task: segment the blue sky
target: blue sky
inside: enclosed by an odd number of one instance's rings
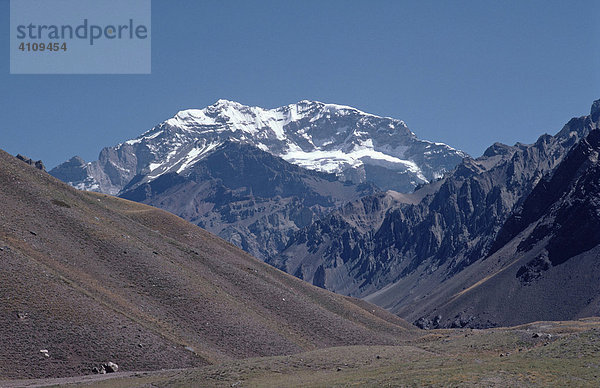
[[[87,160],[95,160],[101,148],[135,137],[185,108],[202,108],[224,98],[262,107],[275,107],[307,99],[350,105],[371,113],[403,119],[420,138],[444,142],[478,157],[492,142],[533,142],[540,134],[557,132],[570,117],[588,114],[592,100],[600,98],[600,1],[400,1],[354,0],[236,1],[160,0],[152,1],[152,75],[10,75],[8,42],[9,0],[0,0],[0,13],[5,33],[0,35],[0,51],[5,58],[0,63],[0,147],[10,153],[23,153],[52,167],[76,154]]]

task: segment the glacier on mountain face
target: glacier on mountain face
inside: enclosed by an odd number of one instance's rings
[[[166,173],[185,174],[197,161],[201,160],[226,141],[234,141],[249,144],[304,168],[337,174],[341,180],[350,180],[356,183],[370,180],[381,188],[405,192],[411,191],[417,185],[436,179],[456,166],[467,154],[446,145],[418,139],[402,120],[368,114],[352,107],[307,100],[273,109],[247,106],[229,100],[220,100],[206,108],[184,110],[136,138],[103,150],[98,160],[83,167],[86,175],[77,181],[68,181],[75,187],[114,194],[118,193],[136,176],[142,175],[141,181],[150,181]],[[69,174],[66,166],[61,165],[50,172],[61,180],[61,174]]]

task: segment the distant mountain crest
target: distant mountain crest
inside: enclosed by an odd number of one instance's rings
[[[554,136],[546,134],[530,145],[518,143],[513,146],[495,143],[478,159],[467,158],[442,179],[404,195],[377,193],[346,205],[293,234],[283,252],[269,263],[314,284],[338,293],[364,298],[414,322],[423,318],[437,326],[458,326],[485,327],[497,325],[515,325],[530,320],[565,319],[585,310],[587,315],[597,315],[597,305],[581,295],[596,295],[587,279],[598,279],[588,273],[597,268],[597,252],[583,254],[600,243],[600,204],[598,200],[600,168],[598,162],[600,146],[600,100],[592,105],[591,115],[573,118]],[[576,269],[561,273],[562,262]],[[572,258],[582,254],[587,261],[583,264]],[[486,282],[490,292],[483,292],[479,281]],[[497,272],[501,281],[486,281]],[[524,287],[538,287],[535,292],[524,292]],[[570,304],[571,311],[563,314],[565,304]],[[533,285],[534,279],[547,279]],[[462,300],[456,295],[470,295]],[[589,263],[596,259],[593,269]],[[555,298],[546,297],[552,292]]]
[[[466,154],[442,143],[435,143],[418,139],[401,120],[372,115],[351,107],[306,100],[273,109],[247,106],[229,100],[219,100],[214,104],[202,109],[183,110],[135,139],[102,150],[98,161],[90,163],[74,163],[73,159],[52,170],[51,174],[78,188],[116,194],[137,174],[146,174],[150,180],[168,172],[182,173],[221,144],[227,140],[247,143],[304,168],[336,174],[343,180],[358,182],[371,181],[382,188],[408,192],[418,185],[438,178],[461,162]],[[81,179],[71,180],[75,175],[80,176],[82,169],[86,173]]]

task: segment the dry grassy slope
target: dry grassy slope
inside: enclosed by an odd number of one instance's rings
[[[0,378],[55,377],[90,373],[92,367],[104,361],[115,361],[125,370],[145,370],[199,366],[234,358],[288,354],[331,346],[349,345],[396,344],[414,334],[414,329],[404,321],[375,306],[316,288],[258,261],[232,245],[166,212],[147,206],[104,195],[77,191],[0,150],[0,354]],[[50,357],[45,359],[39,349],[48,349]]]
[[[357,346],[326,348],[293,355],[254,358],[228,361],[219,364],[196,368],[147,372],[134,372],[69,378],[20,381],[0,381],[0,386],[7,388],[74,386],[91,388],[206,387],[449,387],[598,387],[600,379],[600,321],[597,317],[571,322],[536,322],[518,327],[482,330],[461,329],[428,331],[424,336],[398,346]]]

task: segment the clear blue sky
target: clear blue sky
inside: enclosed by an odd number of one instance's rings
[[[353,0],[240,1],[154,0],[152,26],[152,75],[47,76],[9,75],[8,33],[9,0],[0,0],[0,14],[5,34],[0,34],[0,50],[4,58],[0,63],[0,147],[13,154],[23,153],[52,167],[77,153],[87,160],[95,160],[101,148],[133,138],[185,108],[203,108],[221,98],[264,107],[275,107],[307,99],[350,105],[371,113],[403,119],[420,138],[444,142],[478,156],[493,142],[533,142],[541,133],[556,133],[569,118],[587,114],[592,101],[600,97],[600,1],[399,1]]]

